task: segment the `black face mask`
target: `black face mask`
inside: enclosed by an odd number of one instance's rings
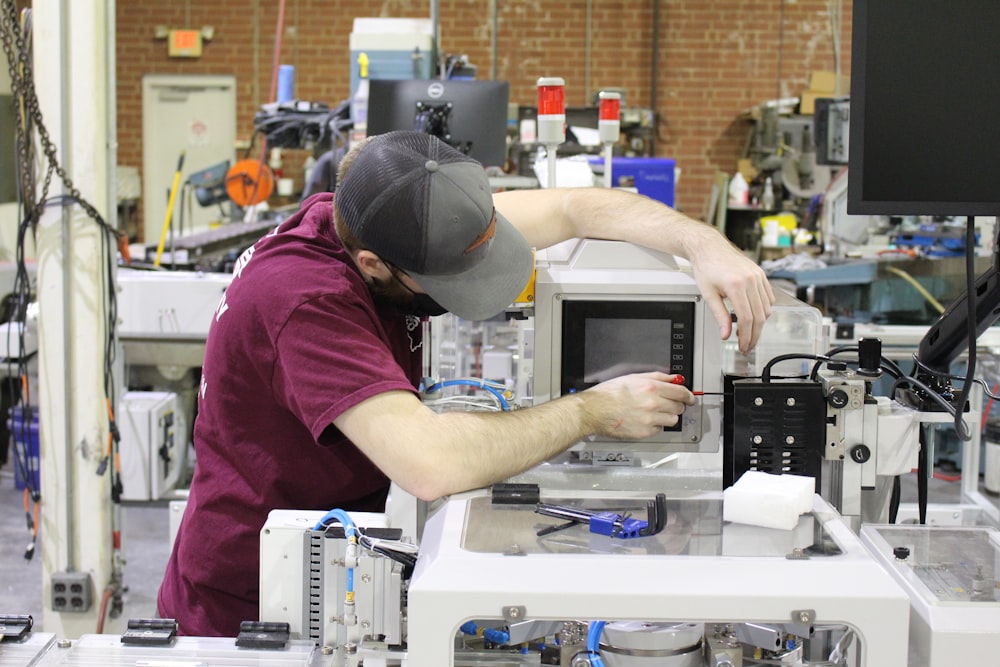
[[[439,304],[426,293],[419,293],[415,292],[402,281],[397,274],[399,269],[390,264],[390,271],[396,281],[413,297],[409,304],[398,304],[397,307],[406,314],[413,315],[419,317],[427,317],[443,315],[449,311]]]
[[[408,314],[414,315],[418,317],[426,317],[443,315],[449,311],[439,304],[427,294],[423,293],[413,293],[413,300],[411,306],[406,309]]]

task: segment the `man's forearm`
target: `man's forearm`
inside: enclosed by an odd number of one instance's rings
[[[441,448],[435,448],[441,457],[437,464],[440,474],[436,476],[442,488],[430,494],[442,495],[485,486],[512,476],[555,456],[594,431],[596,427],[588,422],[586,404],[601,397],[579,394],[560,398],[532,408],[500,413],[455,412],[438,415],[441,426],[447,434]]]
[[[516,225],[534,247],[545,248],[571,238],[592,238],[627,241],[659,251],[691,259],[707,249],[725,246],[728,242],[716,229],[647,197],[620,190],[597,188],[567,188],[558,190],[514,191],[495,195],[496,207]]]
[[[618,190],[610,191],[584,188],[568,191],[564,205],[572,219],[573,234],[581,238],[597,238],[628,241],[648,248],[690,259],[706,249],[726,241],[716,229],[649,198]]]

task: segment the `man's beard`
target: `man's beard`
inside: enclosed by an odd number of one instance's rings
[[[395,272],[393,272],[393,280],[382,280],[372,277],[369,284],[375,303],[388,305],[407,315],[413,315],[421,318],[442,315],[449,312],[426,293],[415,293],[403,283]]]
[[[413,308],[414,300],[414,294],[394,278],[387,280],[373,277],[367,283],[374,299],[377,304],[390,306],[407,314]]]

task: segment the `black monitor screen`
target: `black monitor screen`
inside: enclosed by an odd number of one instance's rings
[[[588,384],[600,382],[629,373],[654,371],[671,372],[670,356],[665,350],[671,337],[672,320],[664,318],[638,318],[626,320],[602,318],[589,318],[584,321],[583,381]]]
[[[367,134],[374,135],[396,130],[418,130],[437,136],[486,166],[502,166],[506,162],[507,108],[509,97],[509,83],[503,81],[446,80],[371,80],[370,85]]]
[[[561,371],[560,388],[563,395],[580,391],[612,378],[631,373],[657,371],[680,374],[690,383],[693,377],[695,353],[694,304],[688,301],[649,301],[565,300],[562,305]]]
[[[1000,59],[997,52],[997,29],[1000,24],[1000,3],[996,0],[854,0],[853,15],[848,210],[851,214],[938,215],[996,215],[1000,210],[1000,124],[996,121],[1000,100]]]

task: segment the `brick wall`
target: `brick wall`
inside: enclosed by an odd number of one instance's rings
[[[660,0],[656,79],[656,155],[674,157],[683,171],[676,205],[696,218],[704,213],[715,171],[733,172],[750,127],[740,116],[743,110],[774,97],[795,96],[806,87],[809,71],[835,69],[828,0]],[[142,166],[141,80],[144,73],[234,74],[238,80],[237,133],[241,140],[250,139],[256,108],[270,99],[272,63],[279,6],[278,0],[202,0],[196,3],[155,0],[124,0],[117,3],[118,107],[119,163]],[[650,106],[653,73],[654,0],[497,0],[496,77],[511,81],[511,102],[535,105],[538,76],[562,76],[566,81],[567,104],[583,106],[600,87],[624,87],[629,105]],[[349,95],[349,36],[354,16],[429,17],[428,0],[387,0],[374,4],[333,0],[286,0],[280,62],[296,66],[296,97],[335,104]],[[440,44],[443,53],[467,54],[482,78],[489,78],[492,66],[490,0],[439,0]],[[198,60],[168,58],[166,43],[153,37],[157,24],[173,28],[215,27],[215,36]],[[845,0],[840,38],[842,71],[849,72],[851,8]],[[285,164],[295,168],[305,156],[291,154]],[[585,35],[589,5],[591,32],[589,43]]]

